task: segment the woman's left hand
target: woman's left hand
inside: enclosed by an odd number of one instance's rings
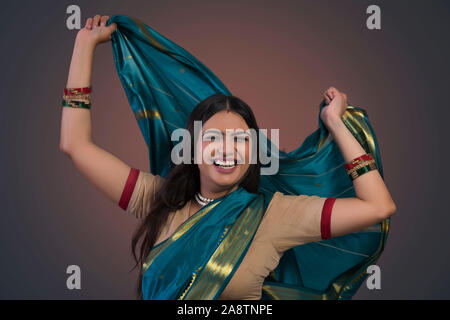
[[[320,116],[323,122],[327,125],[333,121],[341,119],[342,116],[345,112],[347,108],[348,104],[347,100],[347,96],[345,93],[338,91],[335,87],[330,87],[323,93],[327,105],[323,108]]]

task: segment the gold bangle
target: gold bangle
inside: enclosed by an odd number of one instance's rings
[[[87,103],[90,103],[90,95],[88,94],[82,94],[80,95],[63,95],[63,99],[66,101],[75,101]]]

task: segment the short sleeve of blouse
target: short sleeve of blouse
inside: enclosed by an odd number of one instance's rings
[[[279,192],[276,192],[270,202],[266,211],[264,219],[264,229],[260,231],[265,233],[264,237],[269,237],[276,250],[281,253],[293,247],[310,242],[323,240],[331,237],[330,230],[331,215],[334,202],[337,198],[302,195],[285,195]]]
[[[131,168],[118,205],[124,210],[132,214],[140,219],[145,217],[148,213],[150,209],[150,204],[154,201],[156,193],[164,180],[161,176],[152,174],[148,172],[142,171],[135,168]]]

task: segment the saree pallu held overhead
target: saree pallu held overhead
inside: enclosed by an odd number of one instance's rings
[[[339,149],[320,118],[320,112],[325,105],[323,100],[319,108],[318,129],[309,135],[297,149],[289,153],[278,150],[279,170],[275,175],[261,175],[259,194],[250,194],[242,188],[212,202],[197,212],[177,229],[173,235],[152,249],[143,267],[143,299],[217,299],[228,283],[244,257],[273,194],[277,191],[290,195],[315,195],[323,197],[355,197],[355,191],[344,167],[345,162]],[[189,115],[196,105],[204,99],[216,93],[231,94],[222,82],[203,64],[191,54],[137,19],[121,15],[114,15],[106,24],[117,23],[117,29],[112,35],[112,45],[116,68],[130,104],[149,151],[150,172],[165,177],[171,168],[170,153],[175,144],[171,140],[171,134],[175,129],[184,128]],[[368,266],[375,263],[383,250],[389,229],[389,218],[360,232],[294,247],[284,252],[278,266],[265,280],[262,289],[262,299],[351,299],[367,276],[366,270]],[[382,165],[377,140],[365,110],[360,107],[349,105],[343,116],[344,123],[367,152],[372,154],[383,178]],[[262,145],[272,145],[266,137]]]

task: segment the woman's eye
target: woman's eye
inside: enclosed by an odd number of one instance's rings
[[[237,136],[237,142],[248,142],[249,140],[249,136]]]
[[[205,136],[204,134],[203,140],[206,141],[215,141],[217,139],[217,135],[215,134],[206,134]]]

